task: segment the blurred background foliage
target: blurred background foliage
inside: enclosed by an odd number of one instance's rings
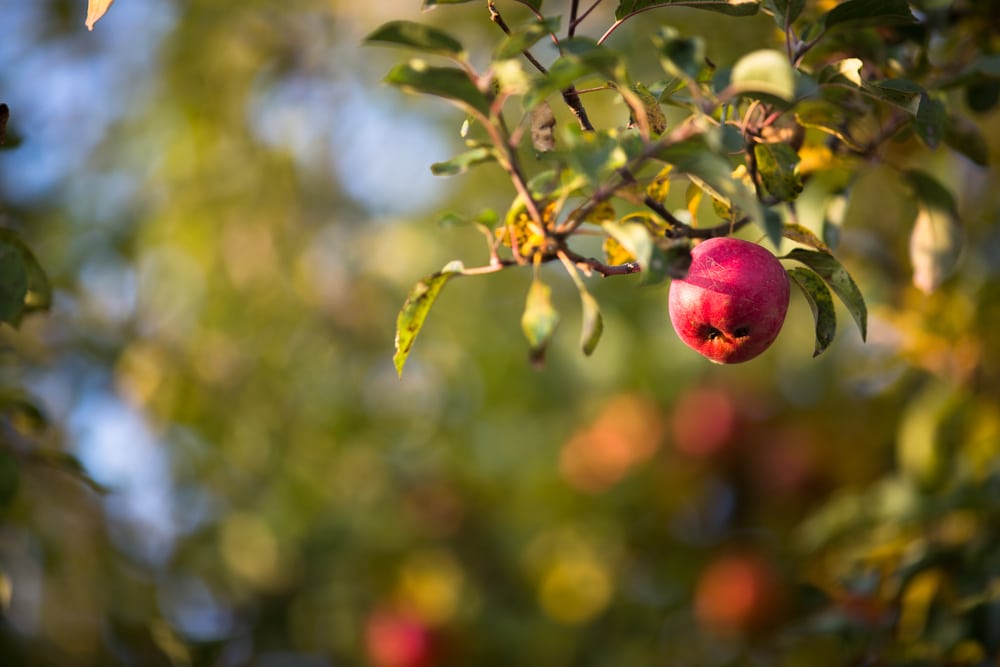
[[[399,54],[359,45],[364,35],[391,18],[448,25],[483,63],[500,37],[479,2],[422,14],[416,0],[349,2],[342,0],[120,0],[89,34],[82,0],[0,2],[0,98],[12,110],[0,166],[0,224],[22,235],[50,276],[55,296],[50,313],[28,315],[18,330],[0,324],[0,663],[7,665],[699,665],[998,664],[1000,636],[1000,186],[996,173],[943,148],[932,151],[905,137],[889,146],[886,161],[933,172],[957,197],[966,240],[959,271],[929,296],[912,286],[908,254],[913,198],[892,169],[862,164],[843,217],[839,257],[856,277],[872,312],[867,345],[847,324],[825,356],[812,360],[812,315],[797,295],[778,343],[757,361],[737,367],[714,366],[682,346],[669,327],[663,287],[638,288],[636,276],[590,281],[606,317],[603,342],[589,359],[576,350],[575,289],[557,285],[554,300],[569,305],[543,371],[532,370],[518,324],[530,270],[454,281],[437,304],[400,381],[391,362],[395,316],[412,282],[449,260],[482,253],[478,231],[436,226],[440,212],[505,208],[513,195],[494,166],[451,180],[434,179],[427,166],[457,153],[462,115],[444,104],[402,95],[378,83]],[[779,44],[771,18],[737,19],[673,8],[645,14],[608,40],[637,64],[657,67],[647,37],[663,22],[704,38],[710,59],[727,65],[752,48]],[[938,2],[971,12],[942,31],[937,48],[1000,51],[993,4]],[[970,111],[993,165],[1000,153],[1000,113],[981,101]],[[587,106],[599,126],[624,125],[625,107],[595,98]],[[604,3],[590,21],[607,26],[614,3]],[[875,50],[885,35],[858,30]]]

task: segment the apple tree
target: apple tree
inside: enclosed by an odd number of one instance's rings
[[[540,361],[560,316],[538,267],[558,262],[579,291],[582,312],[581,349],[589,355],[603,333],[600,307],[587,288],[586,277],[641,273],[642,285],[686,277],[692,246],[702,240],[741,233],[766,242],[785,264],[789,278],[807,299],[815,318],[815,355],[822,353],[833,341],[836,322],[833,294],[843,302],[865,338],[867,313],[863,295],[836,257],[840,216],[850,199],[852,180],[864,163],[883,162],[892,143],[914,139],[932,151],[943,144],[980,164],[985,161],[982,140],[962,113],[991,107],[995,100],[995,56],[936,47],[939,34],[953,19],[943,3],[852,0],[840,3],[735,0],[618,2],[609,25],[596,20],[601,3],[523,1],[511,3],[486,2],[482,17],[498,27],[489,62],[477,69],[460,39],[432,25],[403,21],[388,22],[368,36],[367,42],[409,48],[416,56],[392,69],[385,80],[405,90],[440,97],[461,109],[454,122],[466,149],[450,160],[430,165],[435,175],[456,176],[486,164],[497,164],[511,184],[509,209],[445,215],[448,222],[468,222],[483,231],[485,261],[475,266],[459,259],[420,280],[409,294],[398,319],[395,362],[400,373],[434,300],[450,279],[524,267],[534,272],[521,322],[534,361]],[[916,220],[898,221],[909,232],[914,284],[931,292],[954,270],[962,239],[953,196],[934,177],[916,168],[899,168],[899,177],[911,186],[921,210]],[[698,35],[683,35],[670,25],[670,12],[685,7],[737,17],[770,14],[779,38],[731,62],[717,62]],[[614,47],[618,28],[632,21],[648,26],[644,56],[659,63],[659,76],[642,81],[632,72],[639,66]],[[620,101],[618,118],[609,127],[594,126],[586,102],[600,95]],[[823,183],[822,215],[805,222],[797,204],[808,183]],[[588,254],[577,243],[601,238],[600,255]],[[553,107],[562,105],[571,120],[561,122]],[[705,323],[703,336],[716,338],[719,329]],[[427,1],[424,9],[460,3]],[[522,10],[516,23],[505,17],[514,8]],[[750,270],[737,281],[750,283],[757,279]]]

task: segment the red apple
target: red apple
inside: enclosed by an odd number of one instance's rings
[[[373,667],[426,667],[432,662],[432,634],[422,620],[404,612],[389,610],[378,610],[368,618],[365,630],[365,642],[368,655]]]
[[[790,295],[789,279],[784,268],[774,255],[759,245],[739,239],[725,237],[706,240],[693,248],[691,266],[685,279],[673,279],[669,291],[669,313],[674,328],[684,343],[714,362],[724,364],[745,362],[759,355],[771,345],[780,331],[787,311]]]
[[[694,615],[703,628],[715,634],[734,637],[755,635],[766,631],[774,626],[784,613],[787,600],[786,584],[777,570],[763,555],[752,552],[735,552],[717,557],[711,561],[698,578],[694,595]]]

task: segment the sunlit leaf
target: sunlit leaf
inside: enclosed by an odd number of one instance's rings
[[[632,262],[637,262],[636,257],[620,242],[612,236],[607,236],[602,243],[602,250],[606,263],[610,265],[621,265]]]
[[[490,147],[480,146],[463,153],[447,161],[435,163],[431,164],[431,171],[434,175],[447,176],[457,175],[465,172],[477,165],[489,162],[493,162],[496,158],[494,150]]]
[[[606,222],[602,226],[605,232],[619,244],[629,256],[633,257],[644,270],[648,269],[653,252],[653,242],[649,231],[644,224],[630,223],[621,224],[614,222]]]
[[[365,38],[365,42],[378,42],[407,47],[422,51],[462,59],[466,56],[465,51],[461,43],[446,32],[426,24],[402,20],[387,22],[371,33]]]
[[[646,193],[649,197],[658,202],[663,202],[669,193],[670,189],[670,178],[673,166],[668,164],[659,171],[653,179],[646,187]]]
[[[667,121],[659,102],[655,96],[641,83],[636,83],[632,89],[634,94],[645,113],[650,132],[653,137],[657,137],[665,131],[667,126]],[[633,111],[630,117],[629,128],[636,127],[635,112]]]
[[[585,355],[590,356],[596,348],[603,331],[603,319],[596,299],[585,289],[581,289],[580,294],[582,309],[581,333],[580,342],[581,348]]]
[[[409,91],[439,96],[484,114],[489,114],[490,103],[485,94],[480,91],[465,72],[459,69],[446,67],[432,67],[419,60],[413,60],[408,63],[397,65],[387,74],[385,81]]]
[[[830,253],[830,248],[814,233],[808,228],[800,224],[792,223],[788,223],[783,226],[782,233],[783,237],[795,242],[811,247],[824,252]]]
[[[103,17],[114,0],[88,0],[88,10],[85,24],[88,30],[92,30],[96,22]]]
[[[530,347],[530,356],[533,363],[537,366],[544,363],[545,350],[559,321],[559,315],[552,305],[551,300],[551,288],[540,280],[536,278],[529,289],[523,314],[521,320],[522,329]]]
[[[421,329],[429,311],[444,285],[452,278],[460,274],[465,269],[460,261],[452,261],[441,270],[419,281],[410,291],[397,318],[397,327],[395,339],[395,353],[393,359],[397,372],[401,377],[404,366],[415,340]]]
[[[20,261],[26,272],[27,282],[27,289],[23,302],[23,313],[48,310],[52,301],[52,288],[47,275],[32,251],[28,247],[15,233],[7,229],[0,229],[0,244],[13,248],[19,255]]]
[[[839,107],[824,100],[806,100],[796,105],[795,110],[795,118],[797,123],[806,128],[813,128],[835,137],[848,147],[854,150],[861,151],[862,147],[855,142],[845,133],[845,112]]]
[[[957,269],[963,246],[964,236],[953,197],[937,180],[925,173],[911,170],[904,174],[912,186],[918,202],[918,213],[910,236],[909,251],[913,274],[913,285],[925,293],[932,293]]]
[[[802,191],[803,185],[802,179],[798,169],[800,159],[796,151],[788,143],[757,143],[754,147],[754,156],[757,164],[757,168],[764,186],[771,195],[784,202],[794,201]]]
[[[596,225],[600,225],[606,222],[616,220],[617,217],[614,206],[610,201],[602,201],[595,205],[589,214],[585,217],[585,221]]]
[[[816,357],[826,350],[833,341],[836,330],[836,315],[832,295],[829,288],[817,274],[810,270],[798,267],[794,267],[787,271],[792,280],[801,290],[806,298],[814,317],[815,325],[815,344],[813,356]]]
[[[615,18],[620,21],[640,12],[659,7],[677,6],[708,10],[734,16],[749,16],[758,12],[760,0],[620,0],[615,13]]]
[[[847,0],[840,3],[828,12],[822,20],[827,29],[840,25],[860,26],[865,25],[889,25],[913,23],[915,19],[906,0]]]
[[[731,85],[737,92],[746,94],[761,93],[787,101],[795,99],[795,73],[785,53],[771,49],[762,49],[745,54],[733,67],[731,74]]]
[[[855,321],[863,341],[867,336],[867,307],[863,297],[854,280],[834,256],[825,252],[796,248],[789,252],[785,257],[799,262],[816,272],[832,289],[845,305]]]

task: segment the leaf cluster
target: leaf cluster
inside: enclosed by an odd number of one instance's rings
[[[928,54],[941,17],[914,13],[905,0],[848,0],[823,11],[805,0],[621,1],[615,7],[613,22],[593,38],[580,34],[592,7],[581,14],[576,1],[549,12],[552,3],[524,2],[533,18],[523,25],[509,27],[495,1],[486,2],[489,17],[502,31],[487,68],[478,72],[458,38],[428,25],[395,20],[370,34],[367,41],[409,48],[421,56],[391,70],[386,80],[407,90],[442,97],[466,114],[466,151],[431,168],[438,175],[456,175],[485,164],[498,165],[510,180],[515,199],[496,230],[486,230],[488,265],[432,275],[411,292],[401,315],[395,365],[401,372],[429,300],[421,286],[447,275],[471,275],[559,260],[579,288],[585,314],[597,308],[577,272],[607,276],[642,272],[645,285],[684,275],[691,242],[734,232],[753,223],[776,250],[789,243],[796,247],[784,257],[802,264],[789,272],[815,312],[817,355],[832,342],[835,317],[830,288],[846,305],[865,338],[866,307],[860,291],[834,256],[835,224],[809,229],[799,223],[796,202],[810,179],[833,182],[830,199],[849,193],[852,178],[873,161],[885,161],[888,144],[911,138],[930,151],[943,144],[983,164],[982,139],[949,101],[950,90],[998,83],[992,57],[956,53],[951,61],[933,65]],[[769,13],[783,37],[782,45],[764,44],[725,68],[715,64],[702,39],[663,24],[650,37],[650,51],[660,63],[664,79],[640,83],[629,74],[635,66],[609,44],[618,27],[638,14],[686,6],[740,18]],[[961,242],[960,226],[948,191],[931,175],[909,173],[921,203],[911,245],[917,287],[933,290],[953,269]],[[628,112],[620,127],[594,128],[582,100],[582,93],[618,96]],[[604,258],[588,258],[573,250],[576,237],[603,235]],[[545,316],[546,327],[531,327],[528,336],[535,358],[548,341],[557,318]],[[550,104],[561,96],[577,124],[557,129]],[[895,41],[887,52],[872,54],[863,40],[890,33]],[[592,351],[601,330],[585,315],[582,349]],[[556,44],[558,56],[546,66],[532,51],[543,40]],[[524,317],[529,320],[541,293],[537,271]],[[684,207],[678,210],[672,192],[684,192]],[[714,215],[703,214],[700,202],[711,201]],[[447,65],[430,64],[424,57],[444,59]],[[408,316],[419,301],[419,321]],[[428,9],[453,2],[425,2]]]

